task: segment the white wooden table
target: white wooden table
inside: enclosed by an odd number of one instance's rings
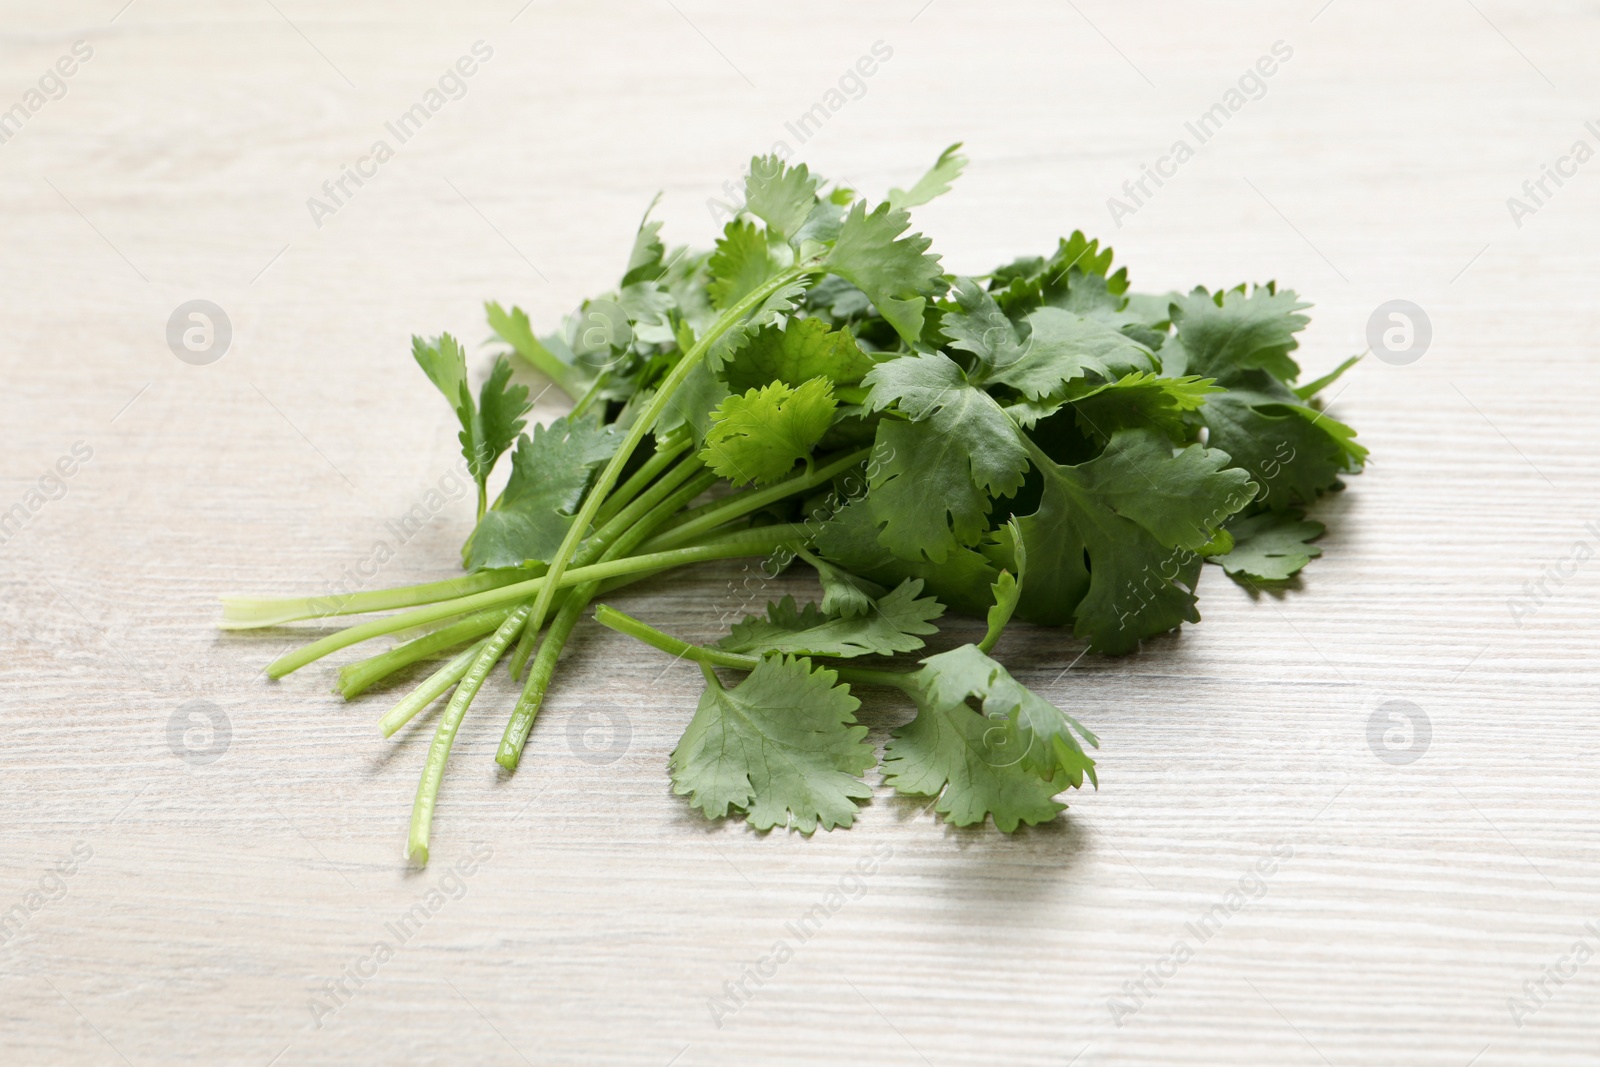
[[[1516,223],[1506,202],[1600,120],[1593,5],[1438,2],[881,4],[453,3],[119,0],[40,5],[0,3],[0,109],[20,102],[80,39],[93,50],[0,148],[0,512],[22,503],[27,521],[0,545],[0,924],[0,1061],[9,1064],[855,1064],[1577,1065],[1600,1059],[1597,646],[1594,467],[1600,161],[1586,163]],[[1100,732],[1102,783],[1054,824],[1015,835],[953,831],[880,787],[854,830],[804,838],[704,823],[669,792],[664,763],[699,693],[696,672],[586,622],[516,776],[499,775],[491,756],[514,691],[498,672],[456,743],[424,874],[399,859],[426,732],[378,737],[383,696],[343,704],[325,663],[273,684],[259,673],[292,635],[217,633],[219,592],[314,593],[365,567],[364,588],[448,575],[471,505],[451,500],[402,546],[387,527],[451,471],[450,417],[406,354],[412,331],[483,337],[482,299],[522,303],[542,326],[616,276],[638,215],[658,189],[671,239],[710,242],[710,199],[753,153],[784,139],[819,170],[882,193],[961,138],[974,162],[954,193],[917,214],[953,269],[979,271],[1082,227],[1109,238],[1143,290],[1277,278],[1317,304],[1302,356],[1315,374],[1365,347],[1368,318],[1386,300],[1413,300],[1432,321],[1432,346],[1409,366],[1366,360],[1334,405],[1374,451],[1371,469],[1319,512],[1332,529],[1299,591],[1256,600],[1211,569],[1201,587],[1204,622],[1126,659],[1084,658],[1068,634],[1015,627],[1000,653]],[[1293,54],[1119,229],[1106,205],[1281,40]],[[617,601],[670,630],[709,639],[738,563],[663,580]],[[180,362],[164,337],[174,308],[213,300],[232,321],[231,347],[209,366]],[[403,146],[384,131],[480,40],[492,54]],[[891,53],[801,146],[790,130],[878,42]],[[175,759],[168,723],[197,699],[221,709],[229,733],[188,738],[211,762]],[[1430,731],[1369,742],[1369,722],[1397,699],[1419,708]],[[369,178],[315,223],[306,201],[359,162]],[[790,927],[842,885],[845,901],[803,943]],[[906,709],[871,698],[863,713],[880,741]],[[794,953],[768,977],[744,978],[783,939]],[[751,994],[735,1013],[712,1008],[742,978]],[[1534,610],[1523,589],[1558,564]],[[387,136],[394,158],[360,163]]]

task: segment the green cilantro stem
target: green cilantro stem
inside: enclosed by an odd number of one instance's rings
[[[812,266],[797,265],[781,272],[748,293],[721,315],[671,369],[658,387],[649,405],[629,427],[620,447],[596,480],[561,545],[550,562],[549,581],[543,584],[534,603],[530,624],[535,631],[542,627],[556,589],[562,585],[566,571],[595,515],[637,446],[665,412],[678,389],[704,358],[712,345],[774,293],[814,270]]]
[[[575,588],[572,594],[553,619],[533,659],[525,685],[506,727],[496,754],[496,762],[509,771],[515,771],[554,673],[560,653],[588,604],[599,589],[599,583],[589,582]]]
[[[431,604],[399,615],[389,616],[346,628],[278,658],[266,670],[271,678],[281,677],[331,653],[372,638],[484,609],[514,603],[538,592],[549,582],[546,575],[444,602]],[[643,572],[665,570],[695,562],[764,555],[780,545],[804,536],[804,531],[787,523],[743,532],[745,536],[719,539],[713,543],[639,555],[575,568],[560,577],[559,589],[589,581]]]
[[[595,619],[601,624],[639,640],[673,656],[692,660],[707,668],[715,666],[752,672],[760,662],[759,657],[733,653],[690,643],[665,633],[608,605],[596,606]],[[837,673],[842,682],[890,687],[908,691],[913,686],[911,673],[839,666],[829,662],[826,666]]]
[[[692,438],[686,435],[676,441],[657,442],[655,454],[611,494],[596,514],[594,521],[597,526],[603,527],[647,485],[664,471],[672,462],[692,445]]]
[[[595,608],[595,619],[600,624],[641,641],[675,657],[689,659],[698,663],[747,671],[753,671],[759,663],[759,657],[727,652],[691,643],[665,633],[608,605],[602,604]]]
[[[265,598],[238,596],[223,596],[224,616],[219,628],[231,630],[269,627],[300,620],[383,611],[434,603],[508,585],[528,577],[528,571],[508,568],[492,570],[429,583],[356,593],[284,598]]]
[[[539,646],[532,670],[505,729],[495,760],[508,770],[515,770],[553,675],[559,655],[584,610],[600,589],[599,582],[588,582],[572,590]],[[602,562],[630,553],[669,517],[719,479],[712,471],[703,474],[661,501],[602,552]],[[513,676],[519,675],[522,664],[513,662]],[[692,469],[699,469],[699,461],[694,459]],[[528,638],[531,628],[524,631],[524,642]],[[523,649],[519,646],[518,655],[523,656]]]
[[[684,513],[677,524],[668,526],[661,535],[646,544],[651,548],[670,548],[696,539],[702,534],[736,518],[743,516],[784,498],[818,487],[867,460],[873,450],[869,447],[762,489],[740,491]]]
[[[669,472],[620,512],[581,547],[576,560],[579,565],[617,558],[631,551],[666,518],[703,492],[718,480],[715,474],[703,471],[703,463],[696,457],[690,457]],[[530,626],[525,630],[513,657],[511,666],[513,678],[519,677],[539,633]],[[609,550],[614,543],[617,551]]]
[[[421,867],[427,864],[430,826],[438,791],[453,742],[465,712],[495,664],[528,620],[532,606],[524,603],[513,611],[478,649],[440,718],[423,770],[414,804],[407,850],[408,857]]]
[[[569,414],[569,418],[574,419],[582,416],[599,398],[603,390],[609,384],[610,372],[609,369],[600,372],[584,392],[577,398],[573,408]],[[573,395],[569,390],[569,396]]]
[[[496,630],[510,612],[510,608],[496,608],[473,614],[387,651],[341,668],[337,690],[348,700],[402,668],[467,641],[481,637]]]
[[[621,510],[592,537],[581,546],[573,561],[580,565],[598,558],[610,544],[625,536],[669,497],[679,501],[679,490],[693,477],[702,474],[696,481],[697,489],[692,495],[682,498],[673,511],[680,509],[687,501],[701,494],[718,480],[718,476],[705,477],[703,461],[692,455],[663,475],[657,481]],[[652,530],[669,515],[650,523]]]
[[[436,699],[453,686],[464,676],[488,639],[484,639],[474,644],[443,666],[384,715],[379,724],[383,737],[390,737]]]

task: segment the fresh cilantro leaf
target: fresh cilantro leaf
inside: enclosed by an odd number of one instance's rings
[[[836,403],[829,380],[816,376],[794,389],[780,381],[724,399],[706,435],[706,448],[699,454],[711,469],[737,485],[774,482],[790,473],[797,461],[805,459],[833,422]]]
[[[1230,575],[1247,581],[1280,582],[1289,580],[1313,559],[1321,555],[1321,548],[1310,543],[1326,530],[1321,523],[1305,520],[1298,511],[1266,512],[1235,520],[1226,527],[1234,542],[1232,551],[1211,558]]]
[[[464,428],[470,425],[473,409],[472,398],[468,387],[464,352],[456,340],[446,332],[431,344],[418,335],[412,337],[414,359],[456,412]]]
[[[1031,569],[1028,585],[1021,591],[1021,617],[1055,626],[1073,620],[1075,634],[1089,639],[1098,651],[1126,652],[1144,638],[1199,619],[1191,576],[1199,564],[1198,550],[1210,543],[1214,529],[1250,502],[1256,489],[1245,471],[1227,468],[1228,456],[1196,444],[1176,451],[1163,436],[1148,430],[1124,430],[1113,436],[1103,455],[1082,464],[1064,467],[1039,456],[1035,461],[1044,478],[1039,511],[1019,519]],[[1188,576],[1190,588],[1178,583]]]
[[[524,417],[531,407],[526,386],[509,384],[512,369],[509,361],[504,356],[497,358],[489,377],[480,389],[478,415],[481,426],[480,439],[480,464],[485,478],[500,456],[514,444],[525,425]]]
[[[625,350],[628,343],[635,340],[648,344],[660,345],[672,342],[674,337],[672,319],[675,303],[671,294],[654,281],[640,281],[621,288],[616,295],[615,306],[620,307],[625,315],[627,329],[622,329],[620,323],[600,323],[600,331],[613,350]],[[612,362],[609,353],[602,353],[601,360],[608,365]],[[592,323],[595,317],[591,313],[588,317]]]
[[[1171,315],[1177,330],[1176,343],[1163,346],[1163,367],[1169,375],[1193,374],[1214,378],[1229,386],[1229,377],[1237,371],[1263,369],[1282,382],[1291,382],[1299,375],[1299,366],[1289,354],[1299,346],[1295,336],[1310,320],[1300,312],[1309,306],[1290,291],[1277,292],[1273,286],[1261,286],[1246,294],[1242,287],[1212,295],[1201,287],[1171,305]]]
[[[689,427],[695,441],[704,443],[720,408],[732,395],[725,384],[706,364],[702,363],[691,371],[673,397],[666,411],[657,424],[657,434],[671,434],[683,427]]]
[[[1097,320],[1049,306],[1031,312],[1026,321],[1029,332],[1016,358],[987,365],[981,370],[982,381],[1009,385],[1032,401],[1055,393],[1067,384],[1091,375],[1110,382],[1131,373],[1152,371],[1154,363],[1153,355],[1145,346]]]
[[[478,493],[478,523],[461,554],[473,574],[446,582],[284,602],[230,601],[227,627],[415,606],[320,639],[268,668],[274,678],[359,639],[463,618],[353,667],[369,684],[434,652],[459,651],[384,719],[390,732],[452,687],[417,792],[408,855],[424,858],[438,787],[458,726],[492,666],[515,645],[513,674],[528,677],[495,759],[514,769],[564,646],[601,582],[634,581],[681,563],[776,553],[809,561],[821,585],[821,606],[784,599],[736,625],[718,650],[691,645],[605,608],[596,618],[671,654],[750,673],[728,689],[707,670],[709,688],[671,761],[674,787],[710,816],[739,812],[758,828],[848,825],[868,791],[860,776],[874,762],[849,684],[904,689],[918,712],[889,742],[884,775],[900,791],[933,797],[950,822],[1015,827],[1053,818],[1063,790],[1095,781],[1094,735],[990,658],[1012,617],[1071,627],[1098,651],[1129,652],[1143,638],[1197,619],[1196,580],[1207,558],[1245,585],[1284,583],[1320,553],[1312,542],[1323,529],[1300,510],[1363,464],[1367,451],[1318,399],[1355,361],[1300,387],[1295,358],[1307,304],[1273,285],[1139,295],[1101,242],[1074,231],[1047,256],[1024,258],[974,278],[949,278],[907,212],[948,190],[967,162],[953,144],[921,179],[876,207],[775,156],[753,158],[740,211],[711,250],[668,249],[650,209],[639,223],[616,289],[584,302],[550,335],[537,335],[522,309],[485,305],[494,333],[575,399],[570,416],[523,434],[529,399],[503,356],[474,392],[462,348],[451,335],[413,343],[414,358],[451,405]],[[918,655],[945,606],[987,621],[981,641],[924,658],[914,674],[856,658]],[[509,482],[490,510],[486,487],[496,460],[515,444]],[[689,501],[724,476],[707,504]],[[796,656],[834,657],[833,670]]]
[[[791,313],[804,295],[810,279],[802,276],[774,291],[762,303],[740,322],[731,327],[711,345],[706,357],[706,365],[714,372],[719,372],[725,363],[748,342],[762,328],[778,322]]]
[[[876,761],[872,747],[862,741],[868,728],[855,724],[854,712],[860,705],[847,686],[836,685],[837,674],[802,657],[765,657],[751,674],[731,690],[723,687],[707,670],[708,688],[670,760],[674,789],[712,819],[738,810],[758,831],[789,824],[805,833],[853,824],[857,801],[870,797],[872,791],[860,778]]]
[[[1032,402],[1056,393],[1069,383],[1090,376],[1109,381],[1131,373],[1151,371],[1155,361],[1150,350],[1102,321],[1050,306],[1034,310],[1019,327],[1011,321],[988,292],[971,279],[958,279],[953,290],[956,307],[945,311],[940,326],[954,349],[969,352],[978,359],[970,377],[977,384],[997,383],[1011,386]]]
[[[892,208],[906,209],[924,204],[947,192],[968,163],[967,157],[958,153],[962,143],[958,142],[949,146],[940,156],[933,167],[908,190],[893,187],[889,192],[888,201]]]
[[[816,203],[817,179],[811,176],[805,163],[792,168],[775,155],[752,158],[745,185],[746,191],[745,210],[763,220],[768,231],[780,239],[793,238],[811,214]]]
[[[614,454],[621,438],[612,429],[590,420],[572,420],[562,417],[545,426],[535,426],[532,436],[522,435],[512,456],[512,473],[498,502],[482,516],[468,545],[467,564],[471,570],[522,565],[526,561],[548,561],[566,535],[596,467]]]
[[[537,370],[553,381],[571,397],[576,398],[584,392],[593,376],[593,371],[575,365],[572,360],[563,358],[552,349],[549,339],[542,341],[535,336],[526,313],[518,306],[507,312],[496,302],[490,301],[485,304],[488,323],[495,334],[508,344]],[[446,394],[454,404],[455,391]]]
[[[665,249],[659,235],[662,222],[649,220],[649,216],[661,199],[659,193],[641,220],[620,286],[624,288],[637,282],[657,280],[664,273],[663,260]]]
[[[874,610],[874,601],[888,593],[885,588],[867,579],[859,577],[829,563],[800,547],[796,553],[816,569],[823,592],[822,610],[825,615],[844,618],[853,618]]]
[[[873,474],[868,499],[874,516],[884,527],[880,541],[903,559],[941,561],[960,546],[975,544],[987,530],[990,499],[1012,495],[1022,484],[1029,459],[1014,424],[987,393],[968,382],[960,367],[940,352],[902,356],[877,365],[865,380],[870,389],[865,406],[872,411],[894,406],[912,422],[885,419],[879,426],[876,453],[880,459]]]
[[[496,462],[515,440],[525,424],[523,417],[531,407],[526,386],[510,384],[511,366],[505,357],[498,357],[489,377],[481,387],[479,402],[474,404],[466,378],[465,355],[458,342],[450,334],[444,334],[431,343],[420,337],[413,337],[413,356],[424,371],[451,404],[461,426],[459,439],[469,472],[478,486],[480,517],[486,503],[486,481]]]
[[[753,223],[734,220],[728,223],[709,261],[711,279],[706,288],[712,304],[720,310],[730,307],[769,279],[781,269],[771,256],[766,233]]]
[[[935,295],[941,286],[939,256],[924,254],[932,241],[918,233],[901,239],[900,235],[910,226],[909,214],[884,202],[869,214],[864,203],[859,201],[850,208],[826,261],[827,269],[857,286],[870,298],[881,314],[908,344],[916,344],[922,333],[926,298]]]
[[[987,627],[986,634],[976,647],[986,655],[992,650],[1015,611],[1020,598],[1021,586],[1026,577],[1026,547],[1014,518],[1001,529],[1016,572],[1002,570],[992,587],[994,603],[987,612]]]
[[[694,252],[682,246],[671,250],[664,263],[662,273],[656,282],[672,298],[677,322],[693,334],[702,331],[716,320],[717,312],[710,300],[708,287],[710,279],[709,268],[710,252]]]
[[[820,529],[815,539],[816,548],[824,557],[848,571],[887,586],[892,586],[908,578],[922,579],[928,592],[944,603],[965,614],[982,614],[991,602],[991,585],[997,578],[996,568],[982,552],[958,546],[942,562],[910,561],[898,557],[879,543],[880,528],[873,518],[869,501],[864,499],[855,501],[838,510]]]
[[[917,598],[924,583],[909,578],[873,604],[873,610],[850,618],[828,617],[814,603],[798,609],[791,595],[768,605],[766,617],[749,616],[733,626],[732,633],[717,645],[728,651],[765,654],[770,652],[848,658],[866,655],[888,655],[920,649],[924,644],[920,636],[938,632],[930,621],[943,615],[945,607],[932,597]]]
[[[1128,285],[1125,268],[1112,273],[1113,250],[1109,248],[1101,249],[1097,239],[1089,239],[1080,230],[1061,240],[1055,253],[1048,258],[1038,257],[1019,260],[991,274],[991,289],[999,306],[1007,315],[1022,315],[1039,306],[1053,306],[1084,313],[1092,309],[1118,308]]]
[[[939,797],[935,809],[955,826],[973,825],[992,815],[998,829],[1010,834],[1022,823],[1033,825],[1052,820],[1065,806],[1052,797],[1093,772],[1093,764],[1078,745],[1060,712],[1053,709],[1060,731],[1033,703],[1049,705],[1035,696],[1025,710],[1016,684],[1000,666],[972,645],[924,660],[924,668],[911,677],[907,690],[919,709],[915,719],[897,730],[886,745],[882,766],[885,780],[901,794]],[[1058,740],[1078,778],[1069,771],[1057,779],[1047,779],[1032,769],[1047,757],[1059,766]],[[968,697],[993,698],[1001,719],[977,713],[967,704]],[[1027,757],[1030,749],[1041,750],[1032,760]]]
[[[1355,442],[1352,428],[1302,403],[1288,390],[1258,371],[1245,381],[1256,389],[1238,388],[1208,397],[1201,413],[1208,428],[1208,443],[1230,454],[1234,466],[1244,469],[1261,486],[1260,500],[1276,511],[1309,503],[1338,483],[1339,474],[1360,470],[1368,450]]]
[[[1178,378],[1161,377],[1152,372],[1133,372],[1113,382],[1096,386],[1069,401],[1080,427],[1098,441],[1105,442],[1117,431],[1123,429],[1152,428],[1164,434],[1176,444],[1185,441],[1193,433],[1187,416],[1203,407],[1208,396],[1223,391],[1210,380],[1193,376]]]
[[[942,309],[939,328],[953,349],[974,354],[981,366],[1009,366],[1022,359],[1026,350],[1017,327],[979,283],[970,277],[956,277],[949,295],[950,305]]]
[[[723,369],[723,374],[732,389],[742,391],[776,381],[796,386],[814,377],[823,376],[840,386],[857,384],[876,363],[859,348],[849,330],[830,330],[822,319],[790,319],[785,326],[768,326],[753,334],[749,341]]]
[[[1081,787],[1084,777],[1096,782],[1094,762],[1083,750],[1078,738],[1098,747],[1098,739],[1079,722],[1019,683],[1004,668],[975,645],[968,644],[924,660],[923,667],[915,677],[937,703],[954,704],[972,698],[981,702],[986,719],[1005,724],[1008,738],[996,748],[1012,753],[1023,768],[1054,782],[1056,790]]]
[[[1341,378],[1344,373],[1356,365],[1363,357],[1358,354],[1347,359],[1340,364],[1331,372],[1309,383],[1294,388],[1295,395],[1303,401],[1309,402],[1321,392]]]

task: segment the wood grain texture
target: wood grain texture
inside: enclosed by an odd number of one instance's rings
[[[1593,440],[1600,163],[1586,164],[1517,227],[1505,202],[1598,121],[1592,4],[1460,2],[1148,3],[630,4],[195,2],[0,3],[0,107],[8,107],[80,38],[95,54],[0,150],[1,511],[24,497],[77,441],[94,454],[0,551],[1,908],[26,912],[0,949],[0,1060],[8,1064],[429,1064],[1428,1065],[1594,1064],[1600,961],[1569,967],[1575,941],[1600,952],[1596,694],[1596,563],[1582,563],[1520,621],[1507,605],[1600,520]],[[1317,374],[1362,348],[1373,308],[1404,297],[1432,318],[1432,348],[1408,367],[1367,360],[1334,405],[1373,450],[1372,468],[1319,513],[1332,527],[1300,590],[1254,598],[1211,569],[1201,588],[1205,622],[1123,659],[1085,658],[1068,634],[1014,626],[1000,654],[1100,733],[1102,782],[1054,824],[1015,835],[954,831],[880,787],[854,830],[803,838],[703,823],[669,790],[664,763],[698,696],[697,673],[585,622],[515,778],[498,774],[491,756],[514,691],[498,672],[462,730],[440,800],[432,868],[408,872],[399,855],[427,735],[377,736],[383,693],[344,705],[324,664],[271,684],[258,672],[296,633],[218,634],[218,593],[320,591],[368,561],[387,527],[451,472],[449,416],[405,355],[414,330],[483,337],[481,300],[518,301],[544,324],[613,279],[640,211],[659,188],[670,238],[707,244],[714,229],[705,201],[780,138],[824,173],[881,193],[962,138],[974,162],[954,193],[917,214],[952,268],[978,271],[1081,227],[1110,237],[1141,290],[1278,278],[1316,302],[1303,360]],[[320,228],[305,205],[479,39],[494,49],[467,87]],[[1105,204],[1281,39],[1294,55],[1150,201],[1115,227]],[[709,638],[740,564],[675,574],[616,601],[667,630]],[[363,585],[425,581],[449,573],[471,506],[452,500]],[[235,340],[219,363],[182,364],[163,340],[171,310],[199,296],[227,309]],[[318,1027],[311,1002],[441,885],[442,905]],[[195,698],[224,709],[233,733],[220,760],[191,768],[168,749],[169,718]],[[1433,733],[1422,759],[1397,767],[1373,756],[1368,719],[1395,698],[1423,708]],[[880,40],[893,55],[803,147],[785,130]],[[720,1027],[707,1005],[783,938],[795,953]],[[788,929],[841,884],[853,896],[804,943]],[[880,742],[906,709],[870,695],[863,713]],[[1248,901],[1203,939],[1189,929],[1241,888]],[[877,848],[891,853],[861,882],[847,876]]]

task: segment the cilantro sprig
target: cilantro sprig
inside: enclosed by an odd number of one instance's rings
[[[1309,508],[1363,465],[1367,451],[1318,398],[1355,360],[1305,385],[1296,355],[1308,305],[1276,284],[1141,295],[1100,242],[1074,232],[1046,256],[1018,259],[983,276],[950,275],[909,212],[948,191],[967,163],[955,144],[918,181],[875,202],[773,155],[751,160],[743,209],[706,251],[669,247],[646,213],[617,284],[541,336],[521,308],[486,304],[490,329],[505,346],[474,393],[466,351],[451,334],[413,340],[413,357],[448,402],[478,495],[475,527],[461,550],[465,575],[412,587],[283,600],[225,598],[224,628],[252,628],[326,617],[389,612],[323,636],[268,666],[274,679],[359,642],[404,634],[405,641],[341,668],[339,690],[349,699],[426,660],[437,666],[380,721],[386,737],[442,700],[413,809],[407,855],[425,864],[438,793],[456,734],[497,663],[523,682],[495,759],[515,771],[570,638],[585,617],[702,667],[706,689],[667,765],[675,791],[709,818],[740,816],[758,830],[849,827],[873,792],[873,768],[888,789],[923,798],[954,826],[991,822],[1004,832],[1055,818],[1063,792],[1098,782],[1097,735],[996,657],[1013,620],[1070,629],[1069,642],[1114,655],[1198,618],[1198,578],[1207,560],[1241,584],[1283,589],[1321,552]],[[815,600],[784,595],[754,613],[720,612],[714,641],[686,642],[595,599],[676,568],[743,556],[816,574]],[[863,688],[898,693],[911,714],[878,751],[856,716]],[[571,396],[569,414],[526,433],[528,387],[513,381],[517,360]],[[983,621],[975,642],[939,630],[956,614]],[[491,475],[509,454],[509,472],[491,500]]]

